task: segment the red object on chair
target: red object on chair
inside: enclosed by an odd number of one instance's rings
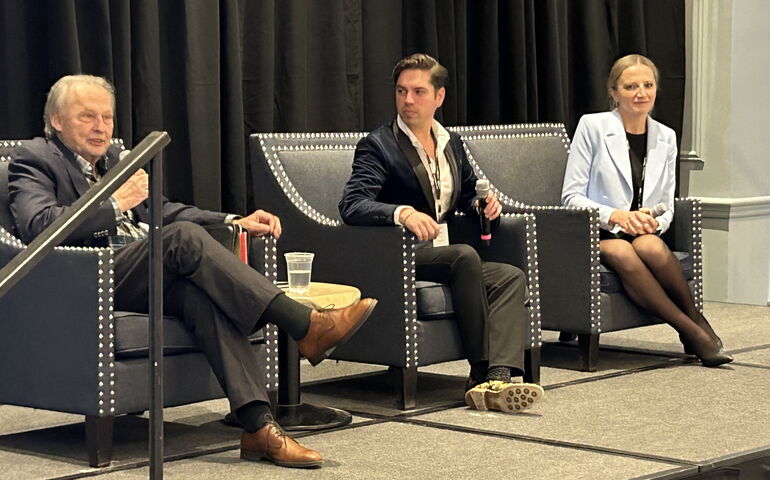
[[[248,232],[242,230],[239,234],[239,257],[244,263],[248,264]]]

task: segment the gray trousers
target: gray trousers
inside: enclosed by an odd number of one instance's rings
[[[261,274],[244,263],[215,240],[199,225],[188,222],[175,222],[163,228],[163,261],[164,313],[179,317],[195,337],[199,347],[207,358],[213,371],[229,400],[232,411],[252,401],[269,402],[264,379],[259,377],[258,359],[251,348],[248,336],[265,324],[259,320],[269,304],[281,291]],[[139,312],[148,312],[149,253],[147,240],[139,240],[115,251],[115,309]]]
[[[525,275],[519,268],[507,264],[482,261],[477,252],[470,246],[462,243],[441,247],[423,247],[416,250],[416,279],[449,284],[458,326],[468,360],[473,364],[488,361],[489,366],[505,366],[520,370],[513,375],[523,373],[524,361],[527,292]]]

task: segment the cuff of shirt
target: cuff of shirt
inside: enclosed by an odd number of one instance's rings
[[[244,217],[241,216],[236,214],[229,214],[225,217],[224,222],[226,224],[232,224],[235,219],[239,219]]]
[[[122,221],[123,215],[115,198],[111,196],[110,195],[109,199],[113,207],[115,214],[115,219],[118,224]]]
[[[410,206],[406,205],[402,205],[395,208],[393,220],[395,225],[402,226],[402,225],[399,219],[400,218],[400,214],[403,210],[407,208],[411,208]]]

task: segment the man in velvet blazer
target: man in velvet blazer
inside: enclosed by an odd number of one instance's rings
[[[272,418],[265,383],[248,337],[267,323],[278,325],[297,341],[300,352],[315,365],[356,330],[370,314],[376,302],[367,298],[347,308],[321,312],[310,309],[290,299],[268,279],[242,262],[200,226],[227,221],[240,225],[254,235],[281,236],[281,226],[278,218],[260,209],[243,218],[163,200],[163,278],[165,313],[179,316],[196,340],[229,400],[231,408],[244,429],[241,438],[241,458],[255,460],[266,459],[280,465],[296,467],[320,466],[321,456],[286,436]],[[114,90],[106,79],[87,75],[74,75],[61,78],[51,87],[45,107],[46,138],[35,139],[19,149],[9,167],[9,199],[17,231],[25,242],[30,242],[56,219],[68,211],[80,196],[118,161],[118,150],[110,145],[113,129]],[[146,236],[148,176],[141,168],[121,186],[64,241],[69,245],[110,245],[114,250],[114,301],[116,310],[148,312],[149,251]]]
[[[457,209],[468,213],[474,209],[476,177],[467,159],[460,136],[450,133],[434,119],[435,111],[443,103],[448,72],[436,60],[426,54],[414,54],[399,61],[393,71],[398,115],[394,121],[373,131],[357,144],[350,178],[345,187],[339,208],[343,221],[353,225],[402,225],[413,233],[421,243],[415,254],[417,279],[449,284],[457,323],[471,369],[466,390],[466,401],[470,407],[484,410],[493,408],[508,412],[524,410],[543,395],[539,386],[526,384],[520,391],[527,390],[527,402],[514,399],[511,376],[523,375],[526,285],[524,273],[511,265],[481,261],[476,251],[468,245],[452,243],[445,225]],[[489,194],[483,214],[494,221],[503,209],[497,199]]]

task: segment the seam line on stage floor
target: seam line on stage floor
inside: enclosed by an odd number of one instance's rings
[[[486,430],[410,418],[393,418],[395,422],[414,424],[421,426],[472,434],[517,440],[576,450],[588,451],[661,463],[665,463],[679,466],[698,467],[698,464],[687,460],[641,453],[592,445],[570,442],[519,434]]]

